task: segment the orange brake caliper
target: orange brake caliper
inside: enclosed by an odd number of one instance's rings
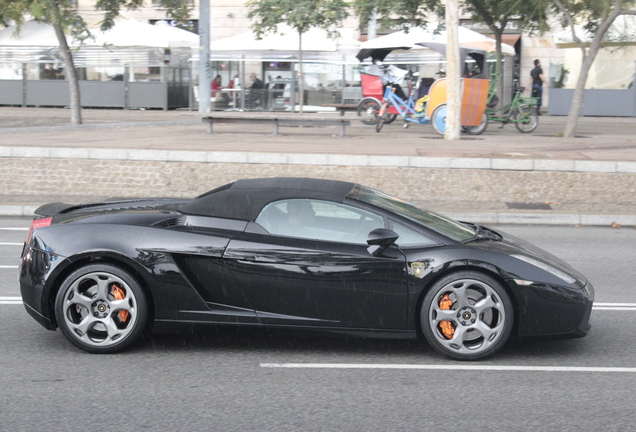
[[[445,337],[449,339],[452,339],[455,331],[455,327],[454,327],[452,322],[448,321],[441,321],[439,324],[441,330]],[[450,310],[452,306],[452,301],[447,293],[440,299],[439,306],[441,310]]]
[[[125,298],[125,294],[123,290],[118,286],[114,284],[112,286],[112,293],[115,300],[122,300]],[[128,320],[129,312],[127,311],[119,311],[119,316],[122,322],[126,322],[127,318]]]

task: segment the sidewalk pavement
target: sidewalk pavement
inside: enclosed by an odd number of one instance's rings
[[[82,110],[84,125],[69,125],[70,111],[65,109],[0,107],[0,157],[58,157],[67,153],[75,157],[96,158],[101,154],[120,154],[116,158],[137,159],[149,157],[158,160],[201,160],[227,162],[272,159],[278,163],[325,164],[379,166],[428,166],[439,168],[524,169],[636,174],[636,122],[634,118],[606,118],[580,117],[575,139],[559,138],[567,118],[541,115],[538,128],[531,134],[521,134],[512,123],[504,126],[491,122],[485,133],[478,136],[463,135],[460,140],[446,141],[434,132],[431,125],[413,125],[404,130],[402,121],[397,120],[376,133],[374,127],[362,124],[355,113],[347,113],[345,119],[352,120],[345,137],[339,137],[336,127],[281,127],[281,135],[272,137],[270,125],[215,124],[214,134],[207,134],[199,113],[190,111],[122,110]],[[495,221],[537,221],[541,223],[576,223],[584,216],[602,216],[608,209],[599,207],[595,203],[561,206],[556,211],[546,212],[509,209],[495,203],[481,205],[478,214],[472,214],[471,202],[423,202],[431,209],[476,220],[493,219],[483,213],[506,214],[503,218],[497,216]],[[86,202],[103,197],[17,196],[0,196],[0,215],[15,215],[17,206],[31,211],[34,206],[53,201]],[[632,216],[636,226],[636,204],[609,209],[612,213]],[[304,116],[335,117],[339,114],[308,114]]]

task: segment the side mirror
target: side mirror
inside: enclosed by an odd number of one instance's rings
[[[396,242],[399,236],[398,234],[390,230],[382,228],[378,228],[370,232],[367,238],[367,244],[370,246],[366,249],[372,256],[376,257],[381,256],[383,252]]]

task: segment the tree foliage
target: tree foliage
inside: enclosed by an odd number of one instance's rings
[[[470,13],[473,21],[480,22],[486,24],[495,37],[496,41],[497,63],[497,73],[501,74],[502,68],[502,51],[501,47],[503,34],[508,24],[514,21],[519,26],[520,30],[538,30],[542,32],[548,30],[548,15],[549,6],[546,0],[527,1],[521,0],[466,0],[464,4],[464,11]],[[499,98],[499,103],[503,102],[503,91],[504,81],[500,78],[497,91]]]
[[[14,22],[18,30],[28,16],[37,21],[51,25],[55,31],[66,68],[66,73],[69,84],[71,115],[71,124],[81,124],[81,105],[78,79],[67,37],[68,35],[81,42],[91,36],[84,20],[77,13],[74,6],[67,0],[0,0],[0,23],[7,26]]]
[[[360,30],[364,29],[374,13],[382,30],[407,30],[413,27],[423,27],[427,25],[431,16],[436,16],[440,18],[444,16],[444,8],[442,0],[353,0],[352,5],[355,14],[360,17]]]
[[[591,67],[608,31],[617,18],[622,15],[636,15],[636,0],[553,0],[554,11],[561,16],[562,24],[571,30],[573,39],[578,45],[582,53],[581,67],[574,93],[563,137],[573,138],[583,104],[585,85]],[[577,29],[578,25],[594,36],[588,46],[581,38]]]
[[[77,13],[76,8],[69,0],[0,0],[0,25],[7,26],[15,23],[18,32],[25,19],[30,19],[50,25],[54,28],[59,44],[66,70],[66,74],[69,85],[71,120],[71,124],[81,124],[81,104],[78,77],[67,38],[69,36],[81,44],[92,35],[82,17]],[[97,0],[96,9],[104,11],[104,18],[101,22],[101,30],[110,29],[114,24],[114,20],[119,16],[121,9],[135,9],[143,4],[143,0]],[[161,4],[166,10],[168,16],[180,22],[187,22],[189,10],[185,0],[161,0]]]
[[[113,27],[116,18],[120,16],[121,10],[134,10],[143,5],[144,0],[97,0],[95,7],[96,9],[104,12],[104,17],[100,24],[101,30],[107,30]],[[167,16],[179,23],[184,23],[188,22],[190,10],[185,0],[160,0],[160,7],[165,8]]]
[[[248,17],[253,21],[252,28],[259,39],[265,34],[278,32],[278,24],[285,24],[297,31],[299,35],[299,62],[301,72],[299,76],[300,104],[300,113],[302,114],[304,99],[304,89],[302,71],[302,35],[312,28],[319,28],[327,31],[329,37],[336,37],[339,33],[333,28],[341,25],[343,20],[348,17],[348,3],[344,0],[251,0],[246,3],[249,9]]]

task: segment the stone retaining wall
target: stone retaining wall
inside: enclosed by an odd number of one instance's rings
[[[636,172],[601,172],[412,167],[386,166],[364,166],[258,163],[236,163],[128,160],[42,158],[32,157],[0,157],[0,195],[42,196],[51,195],[77,196],[160,197],[191,197],[237,179],[282,176],[327,178],[356,182],[388,192],[412,201],[461,202],[537,202],[592,203],[602,208],[603,203],[636,205]]]

